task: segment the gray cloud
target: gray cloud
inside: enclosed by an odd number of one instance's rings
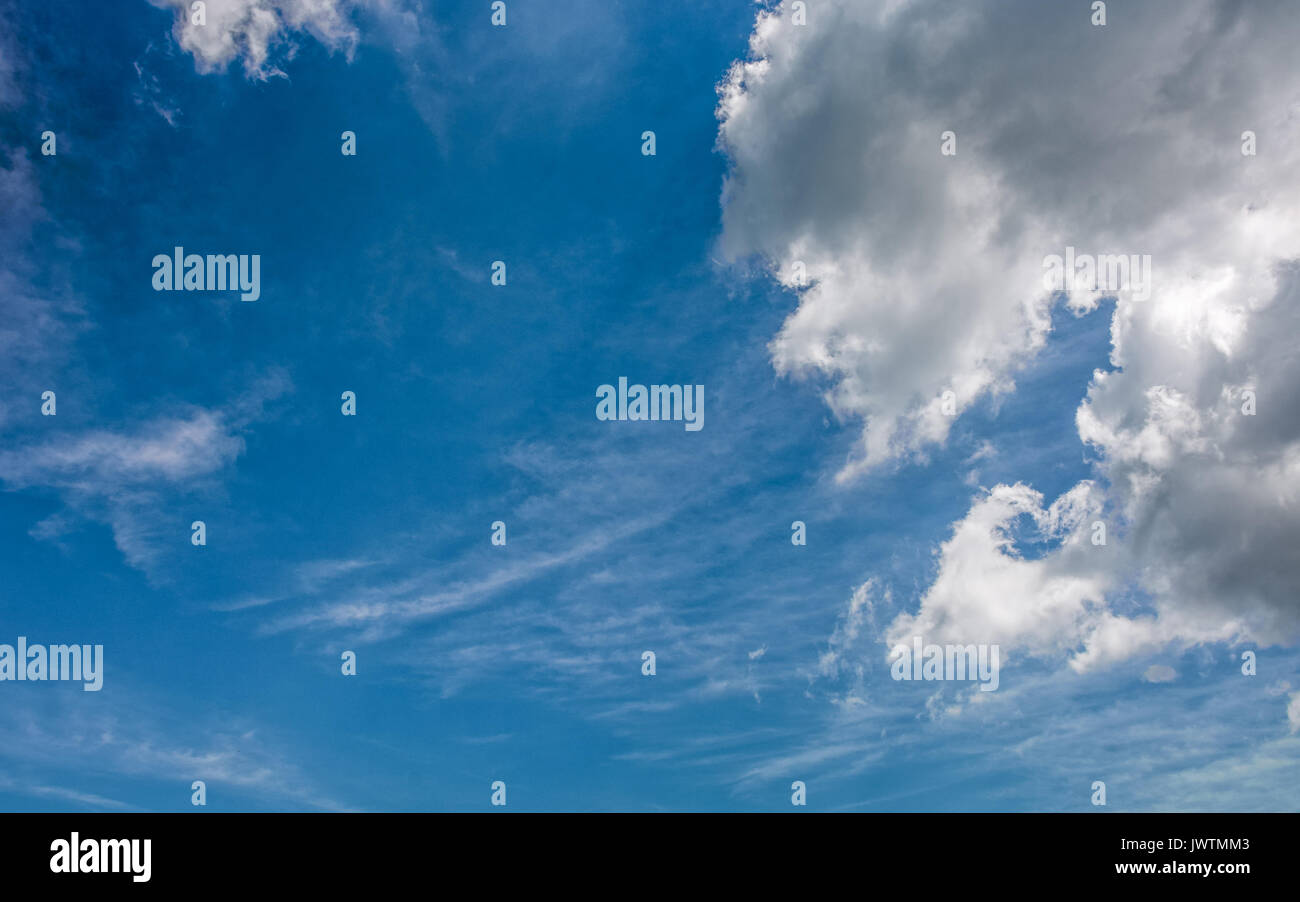
[[[1065,252],[1151,255],[1150,291],[1072,292],[1067,305],[1079,316],[1093,311],[1104,294],[1118,294],[1111,330],[1115,373],[1097,373],[1078,412],[1079,436],[1097,456],[1096,477],[1049,505],[1028,486],[1000,486],[978,500],[942,549],[938,576],[915,614],[904,614],[886,631],[891,637],[919,629],[965,641],[999,641],[1035,654],[1068,655],[1077,669],[1099,666],[1169,642],[1293,642],[1300,634],[1300,570],[1291,551],[1300,539],[1300,404],[1291,338],[1298,324],[1293,261],[1300,256],[1300,188],[1293,176],[1300,161],[1300,74],[1292,63],[1293,8],[1283,2],[1153,2],[1113,9],[1109,26],[1093,27],[1087,4],[911,1],[878,5],[826,1],[809,8],[807,26],[793,25],[787,5],[759,15],[748,61],[738,63],[720,88],[719,143],[733,164],[724,193],[723,251],[733,260],[756,256],[799,295],[799,305],[770,345],[777,370],[827,379],[827,403],[838,416],[863,423],[862,441],[841,479],[919,454],[945,439],[950,425],[938,398],[951,389],[959,413],[979,398],[1013,389],[1014,376],[1048,338],[1052,295],[1042,282],[1044,257]],[[1023,560],[1009,535],[1012,522],[1027,515],[1058,548],[1040,560]],[[1092,546],[1087,532],[1098,517],[1112,530],[1108,546]],[[940,134],[956,132],[957,156],[940,155]],[[1242,132],[1255,131],[1258,155],[1242,155]],[[1258,395],[1258,415],[1242,415],[1247,389]],[[793,262],[804,262],[812,286],[798,286]]]

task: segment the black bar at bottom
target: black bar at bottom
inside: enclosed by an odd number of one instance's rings
[[[498,812],[474,814],[0,814],[0,877],[7,888],[34,883],[54,888],[185,889],[271,888],[340,890],[410,885],[461,895],[520,887],[664,895],[711,886],[733,893],[743,888],[813,890],[832,879],[871,894],[895,883],[911,893],[963,886],[973,880],[990,889],[1131,884],[1138,891],[1184,890],[1193,884],[1228,892],[1262,881],[1288,886],[1295,877],[1295,837],[1300,815],[1292,814],[694,814],[528,814]]]

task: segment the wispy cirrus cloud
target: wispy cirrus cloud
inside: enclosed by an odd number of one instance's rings
[[[68,787],[45,785],[38,783],[31,783],[0,776],[0,790],[42,799],[54,799],[74,804],[81,808],[126,811],[139,811],[143,809],[131,804],[92,793],[84,792]]]
[[[196,407],[147,419],[134,429],[92,429],[64,433],[0,451],[0,481],[8,491],[52,492],[62,500],[70,514],[110,525],[117,546],[129,564],[150,574],[164,545],[175,545],[175,537],[167,539],[171,518],[161,512],[165,504],[179,493],[201,493],[213,487],[208,483],[244,453],[242,431],[263,414],[264,406],[292,389],[286,372],[273,369],[228,405],[212,410]],[[33,535],[54,540],[71,521],[65,516],[38,526]]]
[[[53,762],[69,775],[65,783],[88,774],[104,775],[172,784],[170,795],[187,801],[191,782],[202,779],[213,793],[239,793],[262,800],[263,804],[326,810],[344,810],[348,807],[327,796],[303,773],[294,756],[279,745],[263,738],[257,725],[238,717],[204,725],[164,717],[157,699],[120,691],[88,704],[84,699],[51,693],[6,705],[0,712],[0,723],[9,739],[0,754],[6,765],[6,785],[11,791],[27,794],[56,796],[81,806],[127,809],[133,807],[109,798],[53,786],[28,776]]]
[[[64,371],[75,338],[86,328],[83,305],[75,293],[67,289],[33,258],[37,227],[49,224],[50,217],[42,202],[39,171],[27,148],[0,145],[0,207],[5,211],[0,220],[0,296],[5,300],[0,306],[0,377],[10,389],[0,399],[0,430],[20,414],[15,408],[25,402],[34,410],[35,401],[54,373]],[[16,86],[8,87],[8,104],[19,104]],[[3,25],[0,21],[0,42],[4,39]],[[0,86],[0,101],[7,90]],[[63,241],[57,235],[50,240]]]

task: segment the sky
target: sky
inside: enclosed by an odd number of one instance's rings
[[[1300,75],[1292,61],[1298,11],[1286,1],[1106,3],[1016,0],[607,3],[507,0],[504,26],[482,0],[208,0],[202,25],[182,0],[136,0],[74,12],[34,0],[0,1],[0,643],[102,645],[102,683],[0,680],[0,811],[490,811],[500,781],[508,811],[1247,811],[1300,809],[1300,403],[1292,339],[1300,319]],[[703,427],[597,418],[598,390],[619,382],[703,386]],[[154,258],[184,253],[259,255],[260,293],[154,290]],[[894,679],[892,650],[913,641],[999,649],[998,684]],[[1044,261],[1065,252],[1150,259],[1143,284],[1045,287]]]

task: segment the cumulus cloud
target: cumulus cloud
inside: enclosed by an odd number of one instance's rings
[[[939,643],[981,643],[1065,652],[1099,629],[1104,612],[1099,605],[1111,584],[1079,562],[1093,553],[1087,532],[1080,527],[1096,514],[1100,500],[1092,485],[1085,482],[1045,508],[1041,494],[1024,485],[997,486],[978,501],[941,549],[938,575],[926,593],[916,615],[899,615],[887,629],[887,645],[909,644],[914,635]],[[1031,560],[1019,555],[1012,529],[1023,516],[1043,539],[1062,543],[1050,554]]]
[[[778,371],[827,377],[827,402],[837,415],[863,421],[861,446],[840,475],[847,478],[944,440],[952,420],[942,411],[942,393],[952,390],[958,414],[982,396],[1011,389],[1016,368],[1043,344],[1050,329],[1050,293],[1043,286],[1043,258],[1072,246],[1091,254],[1149,254],[1164,298],[1195,292],[1206,305],[1226,291],[1239,303],[1270,297],[1270,264],[1295,249],[1286,227],[1295,191],[1278,198],[1272,189],[1294,161],[1294,77],[1287,64],[1287,10],[1278,4],[1152,3],[1125,10],[1124,22],[1092,27],[1087,9],[1032,2],[912,3],[825,2],[810,10],[805,26],[794,25],[787,5],[760,14],[751,42],[751,58],[736,64],[720,87],[719,144],[733,164],[724,191],[723,252],[732,259],[758,255],[785,285],[798,288],[801,261],[810,284],[770,348]],[[1267,152],[1248,160],[1240,154],[1240,133],[1249,127],[1264,135]],[[1228,313],[1211,324],[1219,341],[1229,340],[1242,321]],[[1095,306],[1097,295],[1079,293],[1070,302],[1080,313]],[[956,156],[940,154],[940,135],[956,134]]]
[[[917,612],[899,614],[885,631],[884,643],[890,647],[918,635],[935,642],[1000,644],[1006,652],[1017,650],[1039,658],[1064,658],[1079,672],[1109,665],[1176,640],[1186,644],[1253,639],[1264,644],[1280,641],[1274,613],[1260,620],[1233,595],[1207,601],[1205,605],[1191,604],[1185,596],[1162,591],[1164,586],[1149,577],[1158,569],[1146,546],[1106,530],[1106,544],[1098,544],[1107,521],[1108,494],[1095,482],[1082,482],[1047,506],[1040,493],[1023,484],[996,486],[981,496],[939,549],[938,575],[923,595]],[[1189,564],[1172,555],[1158,565],[1170,571]],[[1272,603],[1283,610],[1291,601],[1279,595]],[[1047,550],[1033,557],[1023,549],[1041,546]]]
[[[1054,294],[1043,280],[1045,259],[1064,253],[1150,255],[1150,278],[1126,291],[1072,291],[1065,301],[1077,316],[1094,311],[1102,295],[1115,294],[1110,372],[1097,372],[1077,412],[1078,433],[1096,458],[1096,476],[1047,505],[1029,486],[999,486],[980,497],[941,548],[938,574],[915,613],[904,613],[886,631],[885,641],[918,631],[963,642],[996,642],[1037,655],[1064,656],[1083,671],[1171,642],[1293,642],[1300,634],[1300,565],[1292,551],[1300,538],[1300,370],[1290,345],[1300,323],[1294,262],[1299,256],[1300,73],[1291,62],[1294,10],[1284,3],[1154,2],[1128,6],[1104,28],[1091,25],[1088,5],[991,0],[954,4],[917,0],[872,4],[827,1],[808,10],[807,25],[795,25],[787,5],[759,14],[748,59],[736,64],[720,87],[719,144],[733,164],[724,191],[723,251],[733,260],[758,256],[800,299],[770,347],[774,366],[783,373],[821,376],[829,386],[825,400],[839,417],[862,422],[862,441],[839,475],[844,480],[943,443],[950,425],[939,399],[952,390],[958,415],[981,397],[1013,389],[1014,375],[1048,339]],[[1028,558],[1013,534],[1019,525],[1032,526],[1047,552]],[[1093,520],[1111,529],[1107,546],[1088,542]],[[940,135],[955,132],[957,155],[940,154]],[[1254,133],[1256,155],[1242,154],[1246,131]]]
[[[277,48],[283,47],[286,56],[291,57],[295,51],[293,38],[296,33],[306,33],[332,51],[341,51],[350,58],[359,41],[359,34],[352,20],[352,11],[360,7],[389,5],[383,0],[207,0],[202,25],[197,21],[190,0],[151,0],[155,5],[175,10],[174,35],[180,46],[194,56],[199,73],[223,72],[233,61],[240,60],[248,77],[261,80],[283,73],[271,59]]]

